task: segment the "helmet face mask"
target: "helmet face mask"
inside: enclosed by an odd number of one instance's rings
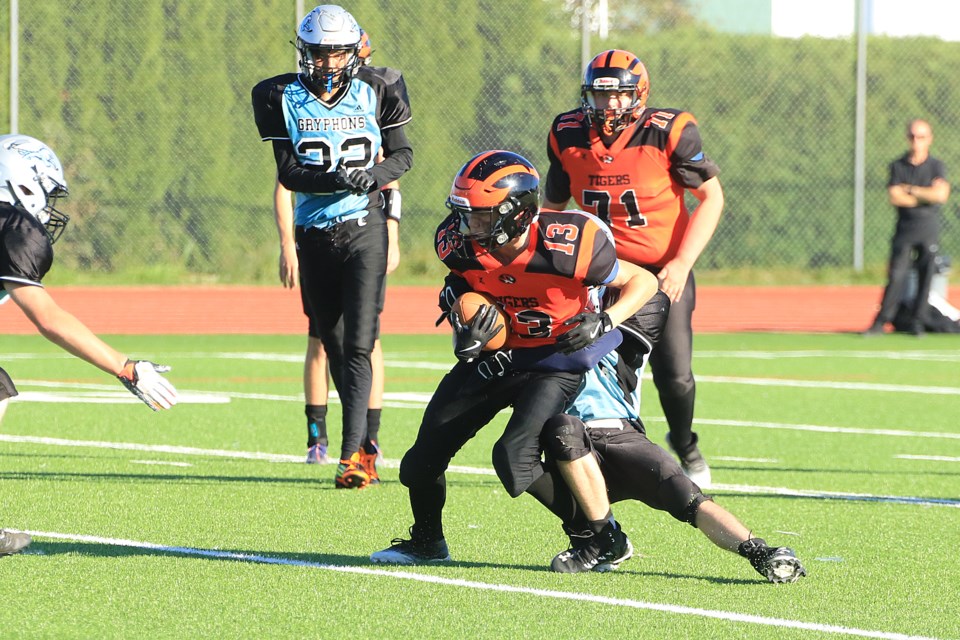
[[[494,150],[478,154],[461,168],[454,180],[446,206],[459,216],[458,224],[451,239],[456,250],[464,252],[469,244],[474,243],[484,252],[493,251],[524,234],[539,212],[539,176],[532,164],[517,154],[508,151]]]
[[[644,109],[649,91],[649,80],[647,72],[643,64],[634,54],[621,50],[610,50],[598,54],[586,68],[581,89],[581,108],[589,123],[602,133],[609,135],[627,128],[640,117]],[[617,105],[613,107],[611,97],[615,95],[619,97]]]
[[[354,73],[363,63],[360,57],[362,31],[351,14],[338,5],[319,5],[304,17],[297,31],[296,47],[300,54],[300,66],[303,74],[323,91],[329,93],[349,83]]]
[[[21,207],[43,224],[52,242],[56,241],[63,232],[69,217],[56,209],[54,205],[58,199],[67,196],[68,191],[61,164],[54,152],[43,142],[25,135],[11,134],[0,136],[0,201]]]

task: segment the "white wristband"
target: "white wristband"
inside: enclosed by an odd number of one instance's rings
[[[386,217],[399,222],[401,219],[401,192],[397,189],[385,189],[381,191],[383,202],[383,210]]]

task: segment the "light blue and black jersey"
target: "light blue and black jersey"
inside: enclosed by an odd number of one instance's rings
[[[285,86],[283,93],[283,116],[298,163],[325,171],[334,171],[341,162],[350,168],[368,169],[372,167],[381,146],[381,135],[376,119],[376,97],[371,86],[354,78],[342,99],[330,109],[324,106],[299,81]],[[295,224],[304,227],[323,226],[334,221],[357,218],[365,215],[369,203],[367,195],[356,195],[346,191],[340,191],[328,194],[296,193]]]
[[[614,350],[603,357],[595,367],[586,373],[578,394],[564,413],[580,418],[585,423],[596,420],[624,419],[639,420],[640,414],[640,374],[642,370],[634,371],[621,362],[619,354]]]
[[[289,140],[297,165],[332,175],[341,163],[350,170],[373,168],[384,141],[384,130],[401,127],[412,119],[402,75],[394,69],[376,67],[362,67],[351,79],[344,91],[338,92],[333,103],[322,102],[308,88],[298,74],[286,74],[260,82],[253,90],[253,104],[258,128],[263,141]],[[295,225],[303,227],[324,227],[347,220],[364,217],[370,207],[379,205],[379,197],[375,197],[373,203],[367,194],[357,195],[341,189],[329,192],[296,192]]]

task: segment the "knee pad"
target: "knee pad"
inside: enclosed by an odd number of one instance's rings
[[[408,488],[432,484],[445,472],[447,463],[426,452],[422,455],[415,445],[405,453],[401,461],[399,473],[399,478],[402,485]]]
[[[591,453],[592,449],[589,438],[582,421],[575,417],[564,414],[560,414],[549,419],[545,424],[541,436],[541,444],[548,459],[555,461],[573,461]]]
[[[696,515],[700,505],[706,500],[710,499],[699,491],[691,480],[680,472],[662,481],[658,489],[658,497],[665,510],[676,519],[696,527]]]

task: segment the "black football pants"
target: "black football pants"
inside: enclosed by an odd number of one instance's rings
[[[478,361],[471,363],[458,362],[440,383],[425,411],[415,443],[404,455],[400,469],[400,481],[409,488],[415,535],[431,538],[442,536],[442,511],[446,498],[445,471],[456,453],[503,409],[513,405],[513,410],[502,435],[494,445],[492,457],[496,473],[511,497],[519,496],[544,474],[539,440],[543,425],[548,418],[562,411],[578,390],[583,374],[560,372],[516,372],[487,381],[482,380],[476,370]]]
[[[692,317],[696,302],[695,279],[691,270],[681,299],[672,304],[660,340],[651,353],[649,364],[660,401],[669,428],[672,444],[681,451],[692,441],[692,426],[694,414],[695,382],[692,370]]]
[[[309,335],[321,339],[330,364],[330,369],[343,409],[343,433],[340,458],[347,459],[359,449],[367,427],[367,411],[372,381],[370,355],[379,333],[379,317],[384,305],[387,244],[386,222],[378,209],[360,220],[350,220],[323,230],[297,228],[296,235],[303,309],[309,320]]]

